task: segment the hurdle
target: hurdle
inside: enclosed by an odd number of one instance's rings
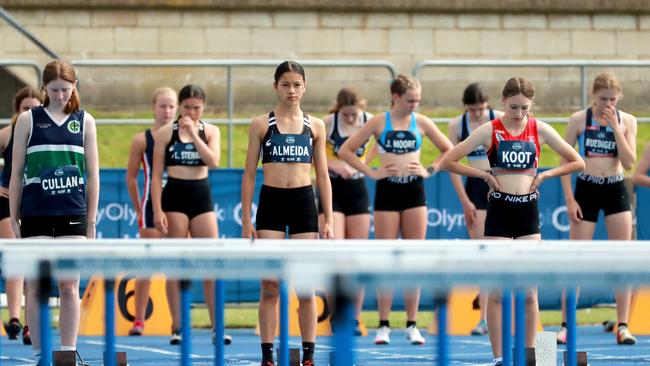
[[[77,276],[87,277],[101,272],[107,279],[125,271],[134,271],[143,276],[163,271],[171,278],[186,279],[245,279],[280,278],[283,288],[289,280],[300,291],[322,286],[332,289],[336,299],[334,364],[348,366],[354,363],[353,338],[344,325],[351,323],[350,301],[360,286],[372,289],[419,285],[434,290],[438,310],[439,330],[435,359],[438,365],[447,365],[449,361],[448,338],[446,331],[446,296],[453,287],[471,285],[515,295],[515,333],[513,342],[509,331],[503,331],[504,364],[511,364],[509,344],[515,343],[514,363],[520,365],[525,354],[523,333],[525,318],[522,312],[525,300],[524,289],[533,287],[557,291],[578,287],[612,289],[625,285],[650,284],[650,266],[646,266],[650,253],[649,242],[533,241],[441,240],[431,241],[349,240],[345,241],[283,240],[207,239],[187,239],[129,240],[104,239],[61,242],[54,245],[49,240],[7,240],[0,242],[4,276],[24,275],[28,278],[41,280]],[[569,306],[569,318],[573,329],[570,333],[567,348],[569,365],[576,365],[575,307]],[[281,314],[280,348],[283,355],[288,355],[288,316]],[[111,355],[115,348],[115,336],[106,331],[106,364],[115,364]],[[224,365],[223,345],[218,340],[215,344],[215,365]],[[41,296],[42,325],[48,325],[47,296]],[[511,308],[508,301],[504,301],[504,329],[509,329]],[[48,332],[42,331],[44,361],[50,356],[44,352],[51,346]],[[182,348],[181,365],[190,365],[189,349]],[[218,333],[223,331],[223,314],[217,314],[216,324]],[[214,291],[219,300],[216,312],[223,311],[222,291]],[[107,326],[114,317],[113,306],[106,308]],[[287,366],[289,357],[281,357],[281,366]],[[613,252],[620,260],[611,262]],[[281,298],[287,298],[287,291],[281,291]],[[180,310],[186,312],[189,320],[189,308]]]

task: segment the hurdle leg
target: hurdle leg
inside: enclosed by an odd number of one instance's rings
[[[335,348],[333,365],[338,366],[352,366],[354,363],[353,347],[354,341],[354,329],[353,325],[354,317],[354,305],[349,292],[344,289],[342,285],[344,280],[341,275],[334,276],[334,309],[332,323],[334,330],[334,348]]]
[[[526,366],[525,338],[526,331],[525,327],[526,309],[525,310],[526,292],[524,289],[516,289],[514,294],[515,304],[515,338],[514,361],[514,366]],[[510,329],[504,329],[504,332],[510,332]]]
[[[433,303],[437,305],[437,311],[436,313],[438,326],[437,345],[437,365],[446,366],[449,364],[449,338],[447,332],[447,295],[443,297],[437,297]]]
[[[567,323],[567,350],[568,366],[577,366],[577,328],[576,321],[577,323],[576,314],[576,292],[574,288],[566,289],[566,301]]]
[[[190,291],[191,289],[191,280],[180,280],[181,310],[181,334],[182,338],[181,345],[181,366],[187,366],[191,365],[190,355],[191,353],[191,319],[190,315],[191,295]]]
[[[114,329],[115,325],[114,284],[114,279],[104,278],[104,284],[105,300],[104,304],[105,308],[105,343],[104,364],[110,366],[115,366],[116,362],[115,351],[115,334]]]
[[[41,345],[41,358],[39,366],[50,366],[52,361],[52,351],[50,322],[49,299],[49,295],[51,287],[51,270],[49,261],[41,261],[39,264],[38,297],[39,325]]]
[[[511,332],[512,324],[511,316],[512,312],[511,293],[509,289],[504,289],[502,297],[502,351],[503,365],[508,366],[512,365],[512,336]]]
[[[289,303],[288,286],[285,280],[279,280],[280,310],[280,345],[279,366],[289,366]]]
[[[223,280],[215,280],[215,290],[214,294],[215,298],[215,334],[214,351],[215,353],[214,366],[224,366],[224,338],[225,316],[224,312],[225,300],[225,288]]]

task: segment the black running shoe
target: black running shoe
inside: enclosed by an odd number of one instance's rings
[[[22,326],[18,318],[12,318],[9,322],[5,327],[8,337],[11,340],[17,340],[23,327]]]
[[[26,325],[23,327],[22,334],[22,341],[24,345],[30,345],[32,344],[31,337],[28,325]]]
[[[173,329],[172,332],[170,340],[170,345],[180,345],[182,341],[181,331],[180,328],[175,328],[177,329]]]
[[[616,322],[611,320],[607,320],[603,322],[602,323],[604,332],[613,332],[616,325]]]

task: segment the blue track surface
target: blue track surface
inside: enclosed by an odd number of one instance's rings
[[[588,352],[590,366],[605,365],[650,365],[650,336],[640,336],[636,346],[619,346],[615,344],[615,336],[610,333],[603,333],[600,326],[579,327],[578,350]],[[356,365],[433,365],[435,360],[435,337],[427,336],[427,346],[412,346],[406,341],[403,330],[394,330],[391,335],[391,344],[386,346],[374,346],[372,336],[357,338],[356,355]],[[180,347],[168,345],[168,337],[117,337],[117,351],[127,351],[129,365],[134,366],[157,365],[178,365],[180,361]],[[450,346],[452,365],[491,365],[492,356],[487,336],[479,337],[451,337]],[[226,347],[226,365],[237,366],[260,365],[259,356],[260,352],[259,339],[251,329],[227,331],[234,337],[233,344]],[[1,353],[2,365],[30,365],[31,347],[24,346],[18,341],[8,341],[3,337]],[[212,365],[213,346],[210,341],[210,333],[206,330],[193,330],[193,365]],[[91,366],[102,365],[103,337],[79,337],[79,349],[84,358]],[[316,365],[325,366],[329,364],[330,341],[329,337],[321,337],[317,346]],[[300,347],[299,338],[291,338],[291,347]],[[562,365],[561,360],[563,347],[558,348],[558,365]],[[58,340],[54,347],[58,350]]]

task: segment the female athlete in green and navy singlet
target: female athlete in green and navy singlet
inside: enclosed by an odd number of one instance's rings
[[[43,72],[43,83],[46,94],[44,104],[20,115],[17,122],[14,135],[13,166],[10,184],[10,209],[12,226],[17,237],[69,239],[94,238],[99,186],[99,170],[95,123],[91,115],[79,109],[75,71],[68,62],[57,60],[47,64]],[[62,350],[76,350],[79,319],[79,279],[58,280],[60,299],[60,334]],[[37,361],[41,359],[38,322],[37,283],[31,282],[27,298],[27,318],[31,328],[34,355]]]

